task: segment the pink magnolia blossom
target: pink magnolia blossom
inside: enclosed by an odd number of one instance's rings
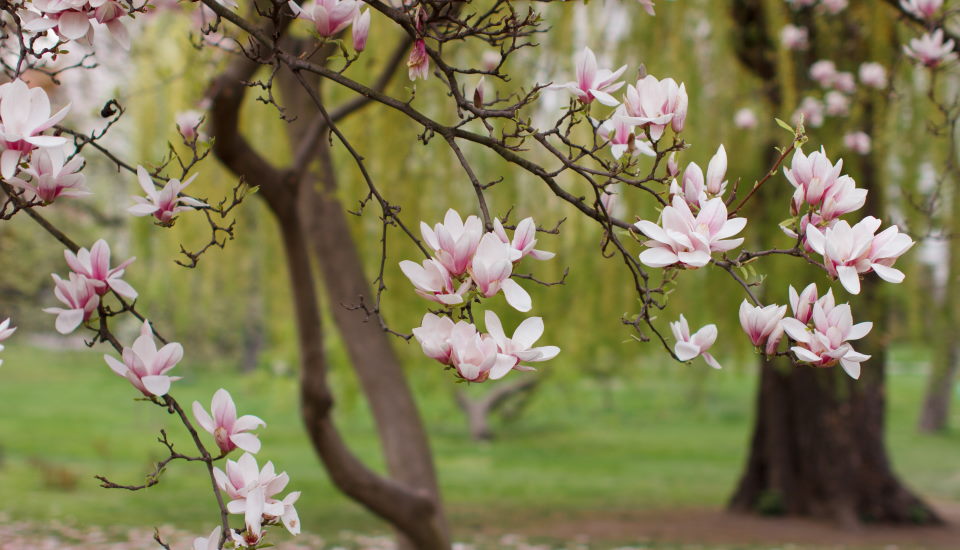
[[[734,114],[734,124],[737,128],[744,129],[754,129],[758,124],[758,120],[756,115],[752,109],[748,108],[741,108]]]
[[[786,306],[770,305],[764,307],[751,305],[745,299],[741,304],[739,310],[739,319],[742,327],[755,347],[764,348],[764,354],[771,355],[775,353],[783,334],[781,322],[786,312]]]
[[[11,322],[9,318],[0,323],[0,342],[2,342],[10,337],[18,328],[11,326]],[[1,343],[0,346],[0,351],[3,351],[4,347]],[[3,360],[0,358],[0,365],[3,365]]]
[[[520,253],[511,244],[503,242],[495,233],[487,233],[481,240],[471,263],[470,272],[472,279],[480,293],[485,297],[490,297],[502,290],[507,303],[519,311],[524,312],[529,311],[532,307],[530,295],[517,283],[511,278],[513,262],[517,259]]]
[[[473,325],[468,325],[469,329],[465,328],[452,330],[449,340],[451,349],[450,360],[450,365],[455,368],[459,377],[470,382],[483,382],[489,379],[497,380],[508,374],[516,364],[516,357],[499,353],[499,347],[495,339],[489,335],[479,333]]]
[[[52,127],[63,119],[69,110],[69,104],[52,116],[50,103],[45,91],[41,88],[30,88],[22,80],[16,79],[0,86],[0,142],[5,150],[0,155],[0,175],[7,180],[14,176],[22,154],[29,152],[39,147],[44,148],[61,147],[67,143],[66,137],[41,135],[46,130]]]
[[[651,75],[647,76],[637,81],[636,86],[628,85],[624,104],[629,118],[629,122],[649,129],[650,136],[653,141],[659,141],[669,124],[675,133],[683,131],[688,107],[688,98],[684,83],[678,84],[671,77],[660,81]]]
[[[903,47],[905,54],[927,67],[932,68],[938,67],[945,63],[955,60],[958,55],[953,51],[956,43],[951,39],[945,40],[943,30],[938,28],[931,33],[926,33],[918,38],[911,39],[908,44]]]
[[[597,127],[597,134],[611,146],[611,153],[616,159],[620,159],[625,153],[630,153],[630,158],[638,155],[655,156],[656,154],[649,142],[640,138],[626,113],[625,108],[621,105],[616,110],[612,116]]]
[[[808,323],[813,313],[813,307],[818,299],[818,290],[815,283],[810,283],[802,292],[798,293],[793,286],[789,286],[789,300],[791,309],[794,318],[804,324]]]
[[[803,99],[800,105],[793,115],[792,121],[795,125],[799,125],[802,121],[806,126],[817,128],[823,125],[824,121],[824,104],[819,99],[808,96]]]
[[[45,308],[44,312],[57,315],[55,326],[57,331],[63,334],[69,334],[83,323],[90,319],[100,302],[95,282],[71,272],[66,282],[55,274],[52,275],[55,285],[54,293],[59,300],[67,306],[66,308]]]
[[[850,98],[841,92],[834,90],[829,92],[825,96],[825,111],[828,116],[841,117],[847,116],[849,114],[850,104]]]
[[[624,207],[620,200],[620,191],[618,185],[608,185],[600,195],[600,202],[608,215],[615,218],[619,218],[623,216],[624,212]]]
[[[941,8],[943,4],[943,0],[900,0],[900,4],[903,9],[919,18],[930,21],[934,19]]]
[[[868,190],[855,187],[855,182],[849,175],[841,175],[833,186],[825,193],[819,209],[819,219],[814,219],[818,227],[831,224],[841,216],[860,209],[865,203]]]
[[[915,244],[908,235],[900,233],[896,226],[891,226],[879,234],[875,234],[881,223],[879,219],[868,216],[852,227],[843,219],[822,232],[814,225],[808,225],[806,232],[807,241],[813,250],[823,256],[826,269],[831,276],[837,278],[849,293],[858,294],[860,290],[860,275],[873,271],[885,281],[899,283],[904,279],[904,274],[892,266],[899,257]]]
[[[811,65],[809,71],[810,77],[820,85],[825,88],[832,86],[835,77],[837,73],[836,65],[833,61],[827,60],[819,60]]]
[[[502,56],[499,51],[491,50],[485,50],[481,57],[481,63],[484,71],[493,72],[500,64],[502,60]]]
[[[356,52],[361,52],[365,49],[370,29],[370,22],[371,18],[369,8],[362,11],[358,11],[353,21],[351,32],[352,32],[352,43],[353,47]]]
[[[244,531],[231,530],[231,538],[237,548],[255,548],[259,547],[263,539],[264,532],[262,528],[265,505],[264,488],[257,486],[250,490],[243,500]]]
[[[122,362],[107,354],[103,355],[106,363],[117,375],[127,378],[135,388],[148,397],[154,396],[161,397],[168,394],[171,383],[182,378],[177,376],[168,376],[166,373],[176,366],[183,357],[183,347],[178,343],[169,343],[157,350],[152,329],[149,322],[145,320],[142,326],[140,335],[130,348],[123,347]]]
[[[789,24],[783,27],[780,35],[783,46],[790,50],[800,51],[808,49],[809,45],[808,29]]]
[[[676,150],[669,155],[666,163],[667,173],[669,176],[674,178],[678,176],[680,171],[679,166],[677,159],[677,155]]]
[[[837,91],[847,94],[853,94],[856,90],[856,80],[853,74],[849,72],[838,72],[834,77],[832,83],[832,88]]]
[[[182,183],[177,179],[170,178],[162,189],[158,192],[150,175],[142,166],[137,166],[138,183],[146,194],[146,198],[138,196],[132,197],[137,204],[126,209],[132,214],[139,217],[153,215],[161,225],[172,225],[177,215],[182,212],[197,208],[207,207],[205,203],[193,198],[179,195],[183,190],[192,183],[196,176],[192,176]]]
[[[284,472],[277,474],[272,462],[267,462],[261,470],[251,453],[245,453],[235,462],[227,458],[224,471],[214,467],[214,478],[219,488],[224,491],[231,500],[226,504],[229,513],[245,515],[245,522],[252,534],[258,534],[258,530],[263,521],[271,523],[279,520],[294,536],[300,532],[300,525],[297,512],[293,505],[298,499],[301,492],[291,492],[281,500],[273,498],[289,484],[289,476]]]
[[[128,13],[124,6],[113,0],[33,0],[29,6],[35,11],[21,11],[24,22],[23,29],[29,32],[40,33],[53,29],[59,37],[65,40],[78,42],[91,47],[94,34],[94,26],[91,19],[106,26],[114,40],[124,48],[129,49],[129,34],[121,20]]]
[[[708,324],[691,335],[689,325],[682,313],[678,321],[670,323],[670,327],[676,341],[674,352],[678,359],[682,361],[689,361],[699,356],[703,358],[708,365],[716,369],[722,368],[715,358],[707,351],[714,343],[718,334],[716,325]]]
[[[861,64],[858,71],[860,82],[867,87],[878,89],[884,89],[887,85],[887,73],[886,69],[882,64],[874,62],[866,62]]]
[[[90,249],[80,248],[75,255],[71,250],[65,250],[64,254],[67,264],[73,272],[91,281],[101,296],[112,290],[121,296],[133,300],[137,298],[138,294],[134,288],[122,279],[126,267],[136,259],[131,258],[122,262],[114,268],[110,268],[110,249],[105,240],[99,239]]]
[[[46,204],[50,204],[60,196],[69,197],[83,197],[91,194],[85,183],[85,175],[79,172],[83,168],[84,160],[80,155],[75,155],[68,162],[63,148],[54,147],[34,150],[31,154],[29,166],[21,171],[17,176],[8,178],[9,183],[19,188],[28,190],[39,200]]]
[[[459,288],[455,289],[452,277],[442,263],[435,259],[431,258],[423,261],[422,265],[408,260],[400,262],[400,268],[414,286],[417,294],[429,300],[446,305],[458,304],[463,302],[464,296],[471,286],[471,282],[469,278],[461,284]]]
[[[822,204],[827,193],[836,185],[841,175],[843,163],[842,159],[833,164],[826,154],[823,147],[819,151],[815,151],[809,155],[805,155],[801,149],[797,149],[792,159],[790,167],[784,167],[783,174],[795,189],[792,199],[791,210],[793,214],[799,213],[805,204],[816,208]]]
[[[317,33],[324,37],[332,37],[350,25],[360,9],[361,3],[356,0],[316,0],[301,7],[291,0],[288,4],[296,17],[310,21],[314,24]]]
[[[706,177],[705,177],[701,168],[694,162],[689,163],[684,171],[681,188],[674,179],[669,190],[671,194],[681,194],[689,205],[699,207],[710,199],[724,194],[728,183],[725,179],[727,167],[727,157],[724,146],[720,145],[716,153],[709,162]]]
[[[798,344],[790,349],[798,359],[815,367],[831,367],[839,363],[847,374],[855,379],[859,378],[861,369],[860,364],[871,357],[855,351],[849,341],[861,339],[869,333],[872,328],[872,322],[853,324],[851,310],[849,304],[836,305],[832,290],[813,304],[809,320],[805,322],[795,318],[785,318],[782,322],[785,333]]]
[[[517,225],[513,235],[513,239],[510,240],[503,225],[497,217],[493,222],[493,233],[499,238],[501,242],[510,244],[513,249],[519,253],[514,262],[518,261],[523,258],[529,256],[537,260],[548,260],[554,257],[556,253],[539,250],[534,248],[537,242],[536,235],[537,231],[536,226],[532,217],[528,217],[520,221]]]
[[[487,310],[485,314],[485,324],[487,332],[496,342],[499,349],[499,353],[514,358],[510,368],[523,371],[535,370],[531,367],[519,363],[524,362],[540,362],[552,359],[559,354],[560,348],[555,346],[531,347],[542,336],[544,329],[542,318],[538,317],[527,318],[518,326],[511,338],[506,337],[501,321],[495,312]]]
[[[415,43],[407,62],[408,72],[408,76],[411,81],[415,81],[419,78],[425,80],[429,78],[430,59],[426,49],[426,45],[423,39],[418,39]]]
[[[465,273],[479,244],[484,232],[483,225],[479,217],[472,215],[463,220],[457,211],[451,208],[447,211],[442,224],[436,224],[432,229],[424,222],[420,222],[421,234],[427,246],[433,251],[436,258],[452,276],[457,277]]]
[[[871,151],[871,139],[869,135],[861,131],[845,134],[843,138],[844,146],[858,154],[865,155]]]
[[[179,133],[187,140],[192,140],[200,137],[199,126],[203,123],[204,117],[203,112],[196,110],[187,110],[176,114],[175,119]]]
[[[746,218],[727,219],[727,209],[722,199],[714,198],[703,204],[697,216],[693,215],[686,201],[678,195],[674,195],[672,205],[664,208],[661,214],[662,227],[644,219],[636,223],[636,227],[651,239],[645,243],[649,248],[640,254],[640,261],[651,267],[664,267],[678,264],[687,268],[697,268],[705,266],[710,262],[712,253],[728,251],[741,245],[744,238],[728,239],[743,230],[746,224]]]
[[[193,402],[193,414],[199,425],[214,437],[218,446],[223,453],[228,453],[236,448],[255,454],[260,450],[261,444],[257,436],[248,432],[267,424],[261,419],[252,415],[245,415],[238,418],[235,404],[227,390],[219,389],[214,395],[211,402],[211,416],[197,400]]]
[[[460,320],[455,323],[448,317],[436,315],[428,312],[424,316],[420,326],[412,330],[414,336],[420,344],[425,355],[447,365],[451,364],[451,339],[459,339],[466,335],[471,335],[476,332],[476,328],[466,321]]]
[[[581,102],[585,104],[591,103],[595,99],[606,106],[617,106],[620,102],[609,94],[623,87],[624,82],[616,81],[624,72],[628,66],[624,65],[615,71],[599,68],[595,54],[589,47],[585,48],[575,56],[576,74],[576,81],[566,83],[553,86],[554,89],[561,89],[567,91]]]
[[[193,540],[193,550],[218,550],[222,529],[223,528],[219,525],[213,529],[208,537],[198,537]]]

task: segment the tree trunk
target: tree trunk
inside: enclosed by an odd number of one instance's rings
[[[495,436],[489,422],[489,417],[513,398],[521,398],[527,395],[535,389],[541,379],[536,377],[527,377],[509,384],[499,384],[479,398],[473,399],[463,390],[457,390],[454,395],[458,405],[465,414],[470,435],[474,441],[491,441]]]

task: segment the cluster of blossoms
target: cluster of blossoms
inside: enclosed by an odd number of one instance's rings
[[[149,173],[141,166],[137,166],[138,182],[146,196],[134,196],[133,198],[136,204],[128,208],[128,212],[137,217],[150,216],[156,218],[158,224],[164,226],[171,226],[179,213],[193,209],[206,207],[207,204],[192,197],[181,195],[184,189],[191,184],[197,176],[197,173],[183,182],[171,177],[159,191]]]
[[[30,33],[45,33],[52,30],[61,41],[71,41],[87,46],[92,46],[96,24],[105,26],[114,40],[127,50],[130,45],[130,36],[121,19],[128,15],[128,11],[121,3],[114,0],[33,0],[25,5],[29,7],[19,12],[23,22],[22,29]]]
[[[313,23],[315,30],[321,37],[330,38],[351,26],[353,48],[358,53],[365,49],[370,27],[370,9],[361,10],[363,3],[358,0],[317,0],[307,3],[301,6],[291,0],[288,4],[296,17]]]
[[[231,513],[244,515],[244,529],[241,533],[231,532],[231,538],[238,547],[257,548],[262,543],[265,532],[263,526],[282,524],[291,534],[296,535],[300,533],[300,524],[298,514],[294,506],[300,495],[299,491],[289,492],[282,500],[275,497],[289,484],[289,476],[284,472],[277,474],[273,464],[268,461],[261,470],[252,454],[246,452],[236,461],[226,459],[225,471],[215,467],[213,472],[217,485],[230,498],[226,509]]]
[[[532,304],[529,294],[511,278],[514,264],[527,256],[540,260],[551,259],[555,254],[536,249],[536,227],[532,218],[526,218],[517,225],[511,240],[499,218],[493,220],[493,231],[485,232],[480,218],[472,215],[463,220],[459,213],[452,209],[445,214],[444,222],[431,227],[421,221],[421,232],[424,241],[434,254],[420,264],[407,260],[400,262],[400,268],[414,286],[418,295],[447,307],[468,306],[476,300],[493,297],[502,290],[508,304],[522,312],[531,311]],[[480,334],[473,324],[462,320],[455,323],[451,320],[452,314],[444,318],[428,312],[421,326],[413,331],[426,355],[455,369],[460,378],[473,382],[502,378],[511,370],[531,370],[519,361],[543,361],[553,358],[560,350],[554,347],[530,348],[543,332],[543,322],[538,316],[521,322],[512,339],[506,337],[497,315],[488,310],[485,317],[488,334]]]
[[[791,118],[795,124],[800,124],[802,120],[805,125],[811,127],[821,127],[827,117],[845,117],[849,115],[853,95],[857,90],[857,79],[853,72],[838,70],[834,61],[823,59],[812,64],[809,70],[809,77],[826,91],[822,99],[812,95],[805,96]],[[877,62],[864,62],[858,69],[857,75],[861,84],[867,88],[881,90],[885,89],[888,81],[886,68]],[[846,146],[858,154],[867,154],[870,149],[870,137],[862,132],[853,132],[844,137]]]
[[[783,227],[784,231],[791,237],[800,238],[805,248],[823,256],[825,269],[833,277],[838,278],[846,290],[857,295],[860,289],[860,275],[875,272],[885,280],[897,283],[903,281],[903,273],[892,267],[896,260],[914,244],[911,238],[892,226],[877,234],[881,221],[869,215],[854,226],[839,218],[862,207],[866,199],[866,190],[857,188],[854,179],[842,173],[842,160],[834,164],[822,149],[806,156],[800,149],[795,153],[790,167],[784,167],[784,175],[795,189],[791,205],[791,214],[799,217],[793,227]]]

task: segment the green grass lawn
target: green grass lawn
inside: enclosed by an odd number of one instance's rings
[[[471,443],[450,394],[455,384],[439,384],[440,373],[432,370],[415,380],[423,414],[430,430],[444,494],[453,524],[465,532],[518,529],[526,522],[628,510],[722,506],[741,469],[750,427],[756,376],[734,370],[696,376],[685,367],[654,364],[608,386],[568,376],[550,376],[520,418],[498,428],[499,440],[488,444]],[[156,406],[134,400],[136,393],[126,381],[115,376],[95,352],[55,352],[23,347],[7,347],[0,376],[0,508],[11,517],[40,522],[58,519],[90,525],[174,525],[199,532],[212,524],[212,504],[204,469],[195,464],[174,464],[158,486],[137,493],[101,490],[92,476],[102,474],[119,483],[138,483],[165,451],[154,439],[161,428],[169,427],[174,441],[186,446],[186,441],[169,416]],[[298,507],[305,530],[329,537],[343,529],[381,531],[385,527],[331,488],[303,433],[297,411],[296,380],[259,373],[246,376],[202,372],[201,365],[184,364],[173,394],[187,407],[196,398],[208,405],[211,394],[223,384],[231,391],[242,413],[257,414],[269,424],[260,434],[264,445],[259,460],[270,460],[292,477],[290,489],[304,491]],[[923,383],[922,366],[908,349],[897,352],[890,379],[889,442],[898,471],[918,490],[932,498],[960,500],[960,437],[955,433],[934,437],[916,435],[914,428]],[[355,451],[379,469],[377,438],[362,401],[338,365],[334,381],[347,395],[336,408],[338,423]]]

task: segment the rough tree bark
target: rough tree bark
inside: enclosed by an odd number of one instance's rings
[[[327,265],[325,281],[330,298],[355,302],[360,294],[369,296],[356,250],[352,246],[340,208],[318,212],[316,181],[296,162],[292,169],[278,170],[258,154],[239,132],[239,113],[247,88],[244,83],[252,78],[260,65],[245,59],[237,59],[211,84],[211,135],[215,137],[214,153],[231,171],[262,190],[260,194],[280,224],[293,292],[301,359],[301,411],[310,439],[336,486],[371,511],[392,524],[401,534],[401,547],[424,550],[450,549],[450,543],[439,499],[427,439],[398,362],[385,341],[372,345],[361,338],[384,338],[378,324],[372,322],[358,328],[354,317],[339,314],[340,304],[334,306],[334,318],[339,323],[380,430],[387,464],[393,479],[387,479],[368,469],[351,453],[331,420],[333,398],[327,385],[320,310],[312,273],[310,248],[313,244],[319,265]],[[345,268],[342,263],[352,261],[342,255],[329,258],[329,251],[318,243],[318,234],[337,230],[336,243],[356,260]],[[298,152],[297,160],[310,161],[325,136],[319,131],[300,141],[312,141],[310,149]],[[332,210],[340,214],[343,226],[326,219]],[[363,105],[352,101],[340,110],[345,113]],[[346,285],[343,280],[351,275],[358,279]],[[304,120],[318,120],[303,113]],[[389,74],[381,79],[385,85]]]
[[[748,461],[736,491],[729,504],[732,510],[751,513],[771,513],[828,518],[851,527],[864,521],[898,523],[940,523],[939,517],[899,481],[889,462],[884,441],[885,399],[884,381],[885,345],[883,329],[886,308],[873,275],[864,280],[861,297],[852,304],[858,321],[871,319],[877,322],[869,337],[858,342],[857,350],[873,356],[864,366],[861,380],[852,381],[839,369],[818,369],[794,366],[788,361],[780,360],[761,365],[755,420]],[[742,49],[772,44],[770,10],[783,8],[763,0],[736,0],[731,13],[743,29],[737,48]],[[772,89],[765,94],[773,112],[789,111],[776,101],[791,93],[778,90],[771,82],[793,81],[780,74],[781,65],[746,51],[739,51],[740,60]],[[858,185],[870,190],[868,202],[861,214],[883,215],[882,187],[874,168],[879,161],[877,153],[863,158],[856,170]],[[869,113],[864,116],[868,124],[875,120]]]

